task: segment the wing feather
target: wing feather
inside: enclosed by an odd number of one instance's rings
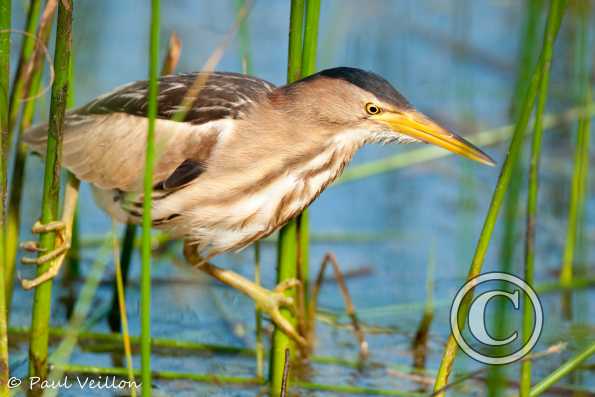
[[[89,115],[87,123],[77,123],[72,127],[66,119],[63,147],[62,160],[63,166],[75,174],[79,179],[89,182],[102,189],[116,189],[126,192],[141,192],[144,172],[146,143],[146,134],[148,126],[148,119],[123,113],[116,113],[107,115]],[[156,121],[155,137],[156,159],[154,178],[155,183],[165,180],[187,159],[206,163],[220,133],[233,127],[233,120],[219,120],[201,125],[194,125],[161,119]],[[27,132],[24,139],[36,153],[44,154],[46,141],[46,126],[40,126]]]
[[[208,166],[208,159],[219,135],[233,130],[236,121],[244,117],[253,103],[257,102],[273,90],[274,86],[266,81],[238,74],[217,72],[209,73],[184,121],[178,122],[170,120],[177,111],[188,90],[202,72],[186,74],[165,76],[159,80],[158,115],[155,133],[157,157],[153,181],[175,188],[189,182],[200,175]],[[137,192],[141,191],[144,170],[147,128],[148,84],[145,80],[129,84],[96,99],[81,108],[68,113],[65,120],[62,160],[64,166],[78,177],[102,189],[116,189],[126,192]],[[25,132],[24,139],[36,153],[44,154],[47,140],[47,124],[31,128]]]
[[[195,73],[180,74],[161,77],[158,84],[159,92],[157,118],[170,119],[180,110],[180,106],[189,89],[199,78],[204,81],[192,106],[186,114],[184,121],[194,124],[200,124],[214,120],[227,118],[234,119],[242,118],[252,103],[256,102],[260,97],[269,93],[274,89],[273,85],[263,80],[244,75],[234,73],[214,72],[209,73],[199,72]],[[146,116],[148,107],[148,81],[138,81],[119,88],[115,92],[104,95],[98,98],[79,110],[82,114],[107,114],[119,112],[140,116]]]

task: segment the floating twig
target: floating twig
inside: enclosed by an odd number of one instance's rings
[[[280,396],[282,397],[286,397],[287,391],[287,387],[288,377],[290,366],[290,352],[289,348],[286,348],[284,354],[285,355],[283,372],[281,388]]]
[[[342,273],[336,259],[335,255],[331,253],[327,253],[324,257],[316,280],[312,291],[309,309],[309,317],[310,321],[309,328],[309,337],[313,338],[314,321],[319,292],[322,286],[324,274],[328,263],[331,263],[338,284],[340,288],[345,306],[345,310],[351,321],[352,326],[359,343],[359,351],[361,359],[366,359],[369,353],[368,346],[364,333],[358,319],[349,291]]]

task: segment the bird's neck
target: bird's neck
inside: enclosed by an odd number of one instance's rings
[[[300,164],[289,170],[284,178],[294,181],[292,186],[281,199],[281,202],[290,203],[275,221],[277,225],[283,224],[300,213],[308,206],[340,175],[355,153],[365,142],[361,131],[349,130],[330,139],[317,154],[304,157]]]

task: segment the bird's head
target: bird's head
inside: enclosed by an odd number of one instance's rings
[[[480,149],[456,134],[444,128],[414,108],[388,81],[376,74],[359,69],[346,67],[339,67],[322,71],[282,88],[296,114],[305,115],[313,124],[325,126],[327,131],[338,133],[351,132],[355,139],[360,139],[364,142],[413,142],[418,141],[434,144],[452,152],[485,164],[494,165],[494,161]]]

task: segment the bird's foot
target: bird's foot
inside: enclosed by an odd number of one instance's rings
[[[244,293],[252,299],[255,303],[257,308],[269,316],[276,326],[297,343],[302,348],[307,348],[308,344],[305,338],[298,333],[295,327],[290,321],[286,319],[282,313],[282,309],[289,310],[292,314],[297,315],[297,311],[296,304],[293,298],[284,294],[288,289],[298,287],[302,284],[297,280],[291,279],[281,282],[275,289],[271,291],[236,273],[229,270],[220,268],[208,262],[208,259],[202,258],[198,253],[195,246],[185,241],[184,248],[184,255],[188,262],[194,267],[210,275],[221,282]]]
[[[43,265],[50,262],[50,267],[43,273],[32,279],[25,279],[21,280],[22,287],[27,290],[34,288],[43,283],[55,277],[58,273],[61,267],[67,253],[70,248],[70,243],[65,223],[61,221],[54,221],[47,224],[43,224],[38,221],[32,226],[32,232],[36,234],[51,232],[56,232],[56,247],[49,251],[43,248],[39,247],[38,243],[32,241],[28,241],[21,243],[20,247],[25,250],[31,252],[44,253],[36,258],[28,257],[22,257],[21,263],[26,264]]]
[[[298,317],[297,308],[293,298],[284,294],[287,290],[302,285],[297,279],[288,279],[280,283],[275,289],[271,291],[257,285],[248,293],[255,302],[257,308],[268,315],[275,324],[284,333],[296,342],[300,347],[304,348],[309,347],[306,339],[299,334],[293,324],[281,314],[281,309],[286,309],[290,311],[294,317]]]

